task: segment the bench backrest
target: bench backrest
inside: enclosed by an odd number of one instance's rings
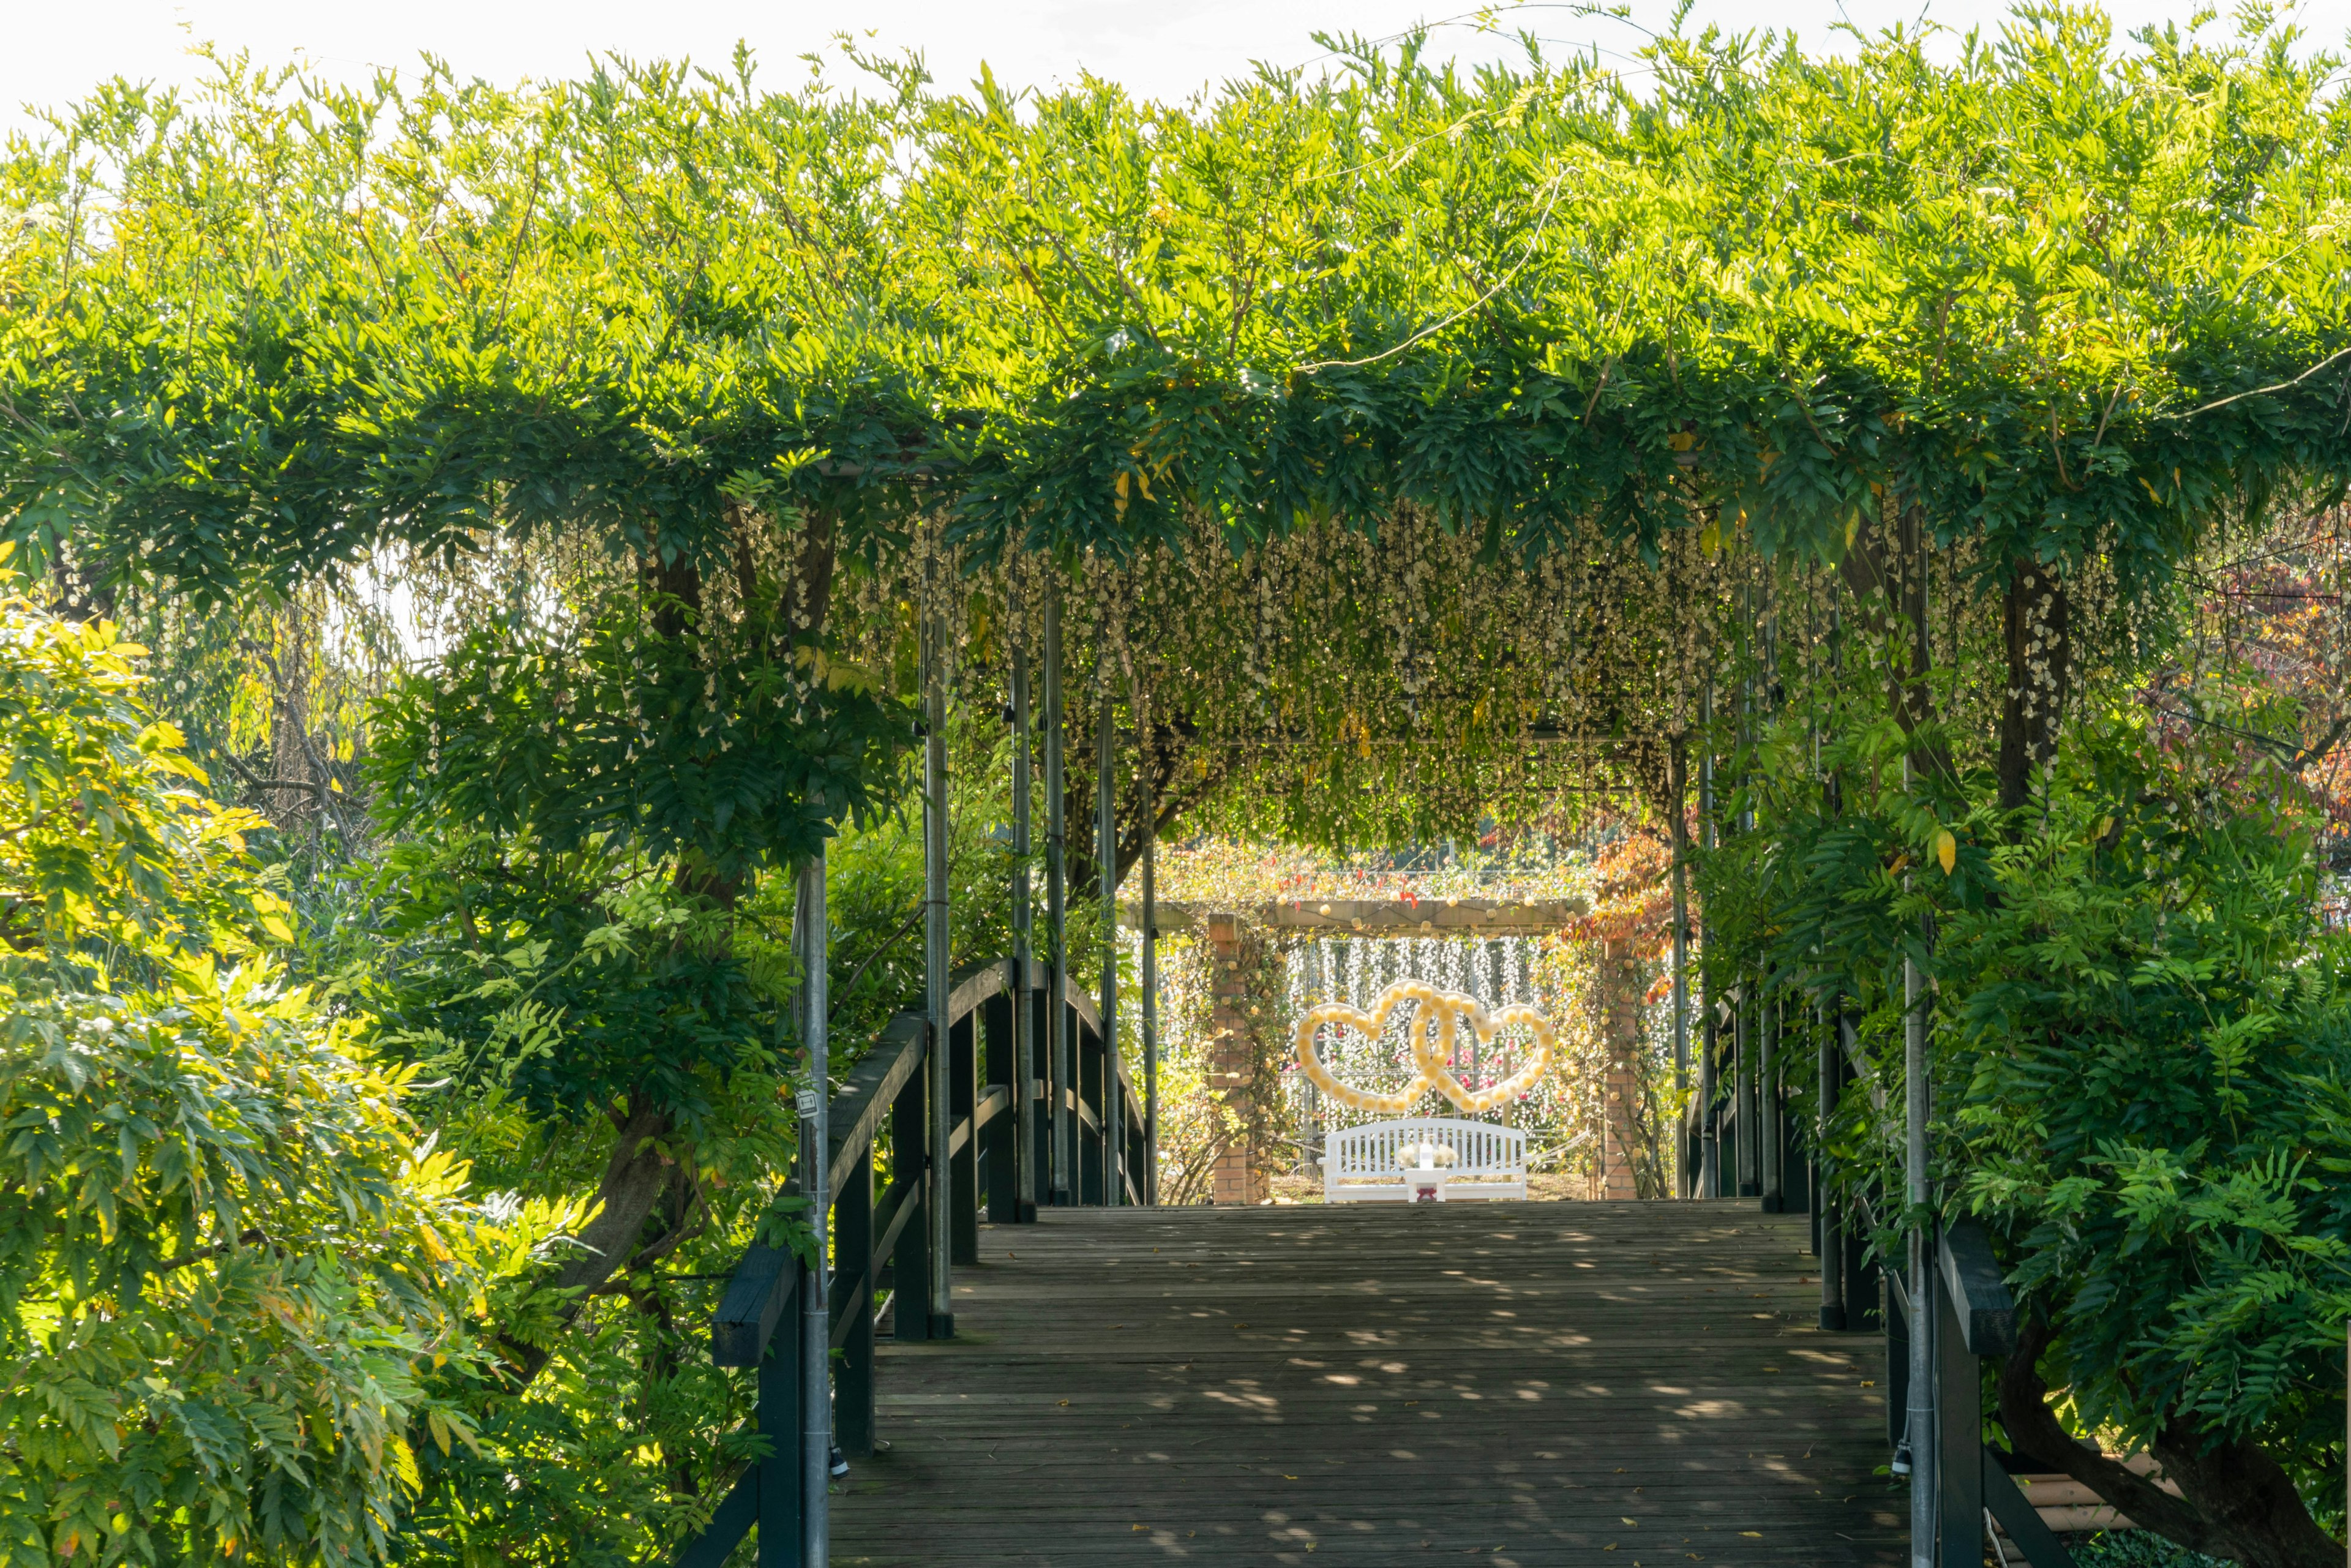
[[[1402,1145],[1429,1142],[1454,1151],[1458,1163],[1447,1168],[1447,1176],[1456,1179],[1477,1174],[1522,1171],[1526,1160],[1526,1130],[1452,1118],[1414,1118],[1372,1124],[1329,1133],[1324,1143],[1330,1179],[1395,1177],[1400,1172],[1397,1150]]]

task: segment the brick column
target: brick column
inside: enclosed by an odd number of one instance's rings
[[[1640,997],[1640,967],[1621,942],[1604,942],[1599,962],[1604,1053],[1604,1144],[1600,1197],[1612,1199],[1638,1197],[1633,1156],[1637,1138],[1635,1112],[1637,1091],[1636,1058]]]
[[[1210,1186],[1213,1203],[1222,1206],[1250,1206],[1270,1197],[1269,1173],[1259,1167],[1252,1145],[1257,1118],[1257,1061],[1249,1033],[1243,963],[1243,939],[1238,920],[1228,916],[1210,915],[1206,924],[1212,967],[1212,1038],[1208,1051],[1208,1088],[1220,1097],[1225,1120],[1238,1123],[1241,1130],[1216,1158]]]

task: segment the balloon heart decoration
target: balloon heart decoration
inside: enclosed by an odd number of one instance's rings
[[[1351,1109],[1395,1114],[1409,1111],[1432,1086],[1468,1113],[1487,1112],[1528,1091],[1548,1070],[1556,1050],[1556,1032],[1534,1008],[1518,1003],[1490,1012],[1473,997],[1460,992],[1444,991],[1416,980],[1401,980],[1384,989],[1369,1014],[1346,1003],[1324,1003],[1307,1011],[1296,1026],[1294,1040],[1299,1067],[1325,1096]],[[1322,1025],[1351,1026],[1374,1040],[1384,1033],[1391,1012],[1406,1002],[1417,1004],[1409,1032],[1416,1078],[1395,1093],[1377,1093],[1341,1084],[1320,1058],[1315,1041]],[[1482,1048],[1489,1047],[1503,1028],[1522,1024],[1531,1028],[1536,1042],[1528,1061],[1512,1076],[1480,1092],[1463,1084],[1451,1069],[1461,1023],[1466,1019]]]

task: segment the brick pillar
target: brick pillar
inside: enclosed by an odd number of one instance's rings
[[[1614,940],[1604,943],[1599,962],[1604,1054],[1604,1144],[1600,1197],[1630,1199],[1638,1197],[1633,1155],[1636,1142],[1635,1110],[1638,1084],[1635,1063],[1638,1047],[1639,967],[1622,943]]]
[[[1270,1196],[1269,1173],[1259,1167],[1253,1145],[1257,1116],[1257,1056],[1249,1036],[1243,965],[1243,939],[1237,919],[1211,915],[1206,923],[1212,966],[1212,1039],[1208,1054],[1209,1091],[1220,1096],[1225,1124],[1238,1123],[1239,1131],[1217,1156],[1209,1186],[1213,1202],[1221,1206],[1252,1206]]]

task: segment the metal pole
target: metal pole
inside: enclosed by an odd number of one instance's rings
[[[811,1568],[823,1568],[829,1557],[829,1469],[832,1426],[830,1367],[829,1253],[829,952],[824,852],[822,848],[799,869],[795,903],[795,945],[801,969],[801,1037],[807,1051],[808,1086],[799,1099],[800,1183],[815,1236],[816,1266],[808,1270],[799,1336],[801,1409],[802,1563]]]
[[[1935,1568],[1938,1478],[1935,1447],[1936,1282],[1931,1274],[1932,1239],[1923,1215],[1929,1200],[1927,1166],[1929,1104],[1923,978],[1914,958],[1905,957],[1906,1195],[1912,1222],[1908,1252],[1908,1284],[1910,1301],[1908,1395],[1906,1417],[1911,1462],[1911,1556],[1914,1568]]]
[[[1842,1076],[1837,1021],[1824,995],[1816,1003],[1819,1045],[1818,1077],[1819,1103],[1815,1142],[1817,1166],[1814,1198],[1820,1217],[1821,1300],[1820,1328],[1839,1333],[1848,1326],[1844,1294],[1844,1248],[1836,1207],[1830,1196],[1831,1169],[1827,1145]]]
[[[1732,996],[1734,1010],[1732,1049],[1733,1084],[1732,1100],[1736,1139],[1734,1146],[1738,1195],[1742,1197],[1760,1196],[1761,1188],[1755,1157],[1757,1146],[1752,1074],[1748,1061],[1753,1034],[1750,1023],[1751,983],[1744,978]]]
[[[1699,1059],[1700,1197],[1716,1198],[1722,1197],[1722,1176],[1716,1101],[1719,1090],[1719,1023],[1708,971],[1700,970],[1702,1046]],[[1713,721],[1713,686],[1710,679],[1701,692],[1701,749],[1698,788],[1699,825],[1702,849],[1711,852],[1716,842],[1713,794],[1714,758],[1711,747],[1711,725]],[[1701,954],[1708,949],[1703,919],[1698,931]]]
[[[1784,1210],[1784,1184],[1782,1166],[1781,1119],[1779,1113],[1778,1046],[1781,1021],[1778,998],[1768,990],[1759,998],[1761,1030],[1757,1095],[1758,1112],[1757,1131],[1763,1211],[1775,1214]]]
[[[1672,810],[1673,988],[1672,992],[1676,1105],[1687,1107],[1689,1080],[1688,956],[1687,834],[1683,802],[1687,781],[1687,754],[1684,737],[1675,737],[1670,756]],[[1677,1124],[1683,1132],[1677,1138],[1677,1190],[1685,1198],[1694,1196],[1695,1186],[1686,1116]]]
[[[1050,950],[1047,1040],[1052,1080],[1049,1086],[1053,1151],[1050,1202],[1060,1207],[1072,1203],[1071,1173],[1077,1165],[1075,1123],[1068,1098],[1075,1082],[1074,1047],[1064,996],[1067,966],[1064,738],[1059,584],[1050,585],[1044,607],[1044,679],[1047,828],[1047,908]]]
[[[1105,1207],[1119,1206],[1123,1195],[1125,1113],[1121,1102],[1119,1033],[1117,1025],[1118,972],[1115,788],[1115,707],[1106,658],[1101,666],[1096,750],[1096,855],[1105,940],[1100,984],[1102,1061],[1102,1112],[1104,1123],[1103,1155],[1103,1200]]]
[[[1739,1011],[1735,1022],[1733,1100],[1737,1123],[1737,1180],[1740,1197],[1761,1196],[1760,1127],[1750,1050],[1754,1043],[1754,1022],[1750,1014],[1750,1000],[1760,1009],[1760,988],[1742,982],[1736,1002]],[[1742,795],[1737,827],[1742,834],[1751,833],[1754,821],[1752,809],[1753,748],[1756,738],[1759,612],[1755,568],[1750,562],[1741,583],[1741,686],[1738,717],[1736,780]]]
[[[1159,1053],[1156,1016],[1155,929],[1155,839],[1156,806],[1146,750],[1140,758],[1139,776],[1144,836],[1142,862],[1141,1014],[1144,1059],[1144,1202],[1157,1205],[1159,1091],[1158,1084]]]
[[[932,1035],[927,1064],[929,1117],[931,1265],[928,1309],[932,1339],[952,1338],[954,1332],[950,1271],[954,1206],[951,1150],[952,1117],[949,1008],[948,810],[946,738],[946,709],[943,670],[946,628],[943,617],[935,612],[925,616],[925,828],[926,1006]]]
[[[1028,655],[1016,636],[1011,653],[1010,687],[1013,728],[1011,846],[1014,857],[1011,921],[1014,962],[1013,1003],[1014,1095],[1012,1111],[1017,1176],[1016,1207],[1019,1222],[1034,1220],[1037,1203],[1036,1157],[1030,1095],[1036,1074],[1033,1009],[1029,1000],[1033,923],[1029,868],[1031,847],[1031,747]]]

